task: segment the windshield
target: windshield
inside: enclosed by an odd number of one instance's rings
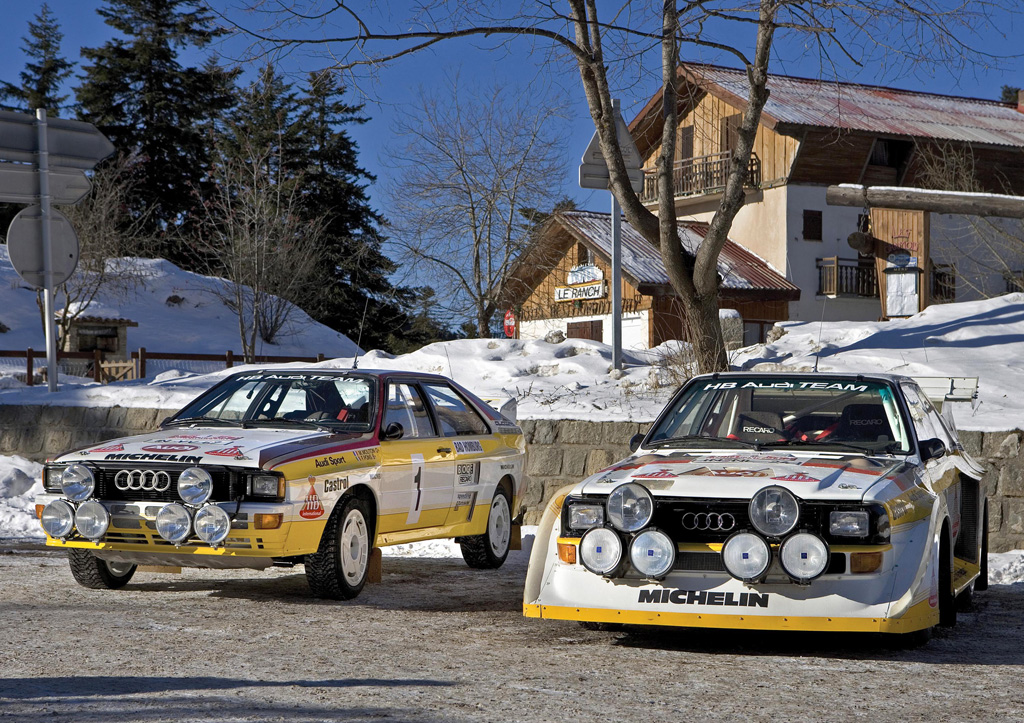
[[[753,375],[749,377],[734,377],[701,380],[691,385],[674,401],[660,422],[647,438],[645,446],[687,446],[706,445],[708,439],[758,447],[788,447],[871,453],[909,453],[911,448],[906,425],[889,385],[881,382],[815,375],[804,378],[775,378]]]
[[[199,397],[165,424],[182,425],[193,423],[251,426],[301,426],[356,431],[369,430],[375,398],[373,378],[359,375],[335,375],[281,372],[244,374],[230,379]]]

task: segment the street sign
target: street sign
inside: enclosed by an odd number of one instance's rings
[[[504,315],[503,324],[503,330],[507,338],[515,338],[516,328],[516,320],[514,312],[512,309],[508,309]]]
[[[0,163],[0,203],[34,204],[39,202],[39,172],[35,166],[7,163]],[[91,183],[82,170],[71,168],[58,168],[49,169],[51,202],[58,205],[75,205],[87,195],[91,187]]]
[[[598,135],[595,131],[582,158],[579,170],[579,183],[582,188],[605,190],[609,188],[610,176],[605,158],[601,149]],[[615,110],[616,134],[633,191],[639,193],[644,189],[644,174],[642,170],[642,160],[638,149],[616,105]]]
[[[15,216],[8,229],[7,242],[11,264],[22,279],[34,287],[41,288],[45,287],[42,230],[42,208],[36,205],[24,209]],[[79,241],[70,221],[56,209],[50,209],[50,229],[52,253],[52,286],[56,287],[66,281],[76,269],[79,256]]]
[[[48,118],[46,122],[46,141],[50,167],[63,167],[87,170],[92,168],[101,160],[112,154],[115,149],[112,143],[92,124],[80,121],[55,118]],[[0,110],[0,160],[37,163],[39,149],[39,134],[36,116]]]

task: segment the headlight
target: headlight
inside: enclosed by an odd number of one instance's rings
[[[634,532],[641,529],[649,523],[653,514],[654,506],[653,498],[648,490],[640,484],[628,483],[619,486],[612,490],[606,502],[606,507],[608,519],[615,528],[624,532]]]
[[[273,475],[254,475],[250,477],[248,494],[257,496],[278,498],[283,497],[283,491],[280,484],[283,478]]]
[[[853,537],[867,537],[870,533],[870,519],[867,511],[831,511],[830,516],[829,533],[834,536]]]
[[[676,556],[676,545],[668,535],[660,530],[654,529],[647,529],[635,536],[630,545],[630,559],[634,568],[647,578],[661,579],[671,571],[674,565]]]
[[[95,479],[91,470],[83,464],[72,464],[62,472],[60,484],[63,492],[71,501],[80,502],[86,500],[92,495],[95,487]]]
[[[228,515],[223,509],[215,505],[206,505],[195,514],[194,527],[196,535],[205,542],[212,545],[218,544],[226,538],[230,530],[231,523]]]
[[[73,531],[75,511],[71,504],[64,500],[56,500],[45,506],[41,515],[41,524],[45,532],[52,538],[65,538]]]
[[[798,583],[807,583],[822,574],[828,566],[829,560],[829,549],[825,542],[816,535],[802,532],[792,535],[782,543],[779,554],[782,567],[785,572]]]
[[[589,571],[599,575],[609,575],[618,569],[621,563],[623,550],[622,543],[619,537],[614,531],[602,527],[589,529],[580,540],[580,558],[582,563]]]
[[[192,505],[201,505],[209,499],[213,490],[213,481],[211,475],[204,469],[196,467],[190,467],[182,472],[177,481],[177,488],[179,496],[186,503]]]
[[[44,470],[43,484],[44,488],[47,492],[62,492],[61,480],[65,467],[63,466],[46,466]]]
[[[81,504],[75,514],[75,526],[80,534],[86,538],[94,541],[103,537],[109,527],[110,521],[110,515],[102,504],[94,499]]]
[[[795,528],[799,518],[799,506],[793,494],[783,487],[777,486],[769,486],[758,491],[751,500],[748,510],[751,523],[758,532],[770,537],[781,537]]]
[[[604,525],[604,508],[600,504],[578,503],[573,503],[569,505],[569,527],[573,529],[580,529],[584,530]]]
[[[155,520],[156,528],[161,537],[170,542],[177,545],[187,540],[191,533],[192,523],[188,510],[180,504],[174,503],[164,506],[158,513]]]
[[[734,577],[746,582],[758,580],[766,573],[771,562],[771,551],[767,542],[762,538],[754,534],[746,532],[739,532],[729,537],[724,544],[722,550],[722,560],[727,571]]]

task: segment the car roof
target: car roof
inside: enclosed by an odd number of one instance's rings
[[[289,368],[285,369],[267,368],[240,370],[237,374],[301,374],[338,376],[355,374],[360,375],[393,378],[422,379],[458,383],[448,377],[432,373],[398,370],[369,369],[357,368],[342,369],[336,368]]]
[[[767,377],[776,377],[782,379],[809,379],[818,377],[860,380],[873,380],[891,382],[913,381],[912,377],[884,372],[874,372],[868,373],[854,372],[808,371],[800,372],[796,371],[790,372],[745,370],[741,371],[719,372],[694,376],[691,380],[746,377],[754,376]]]

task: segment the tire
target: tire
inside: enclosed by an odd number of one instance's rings
[[[975,591],[987,591],[989,584],[988,551],[989,547],[988,510],[988,504],[986,500],[982,520],[982,535],[979,556],[980,573],[974,584]]]
[[[463,558],[469,567],[479,569],[496,569],[501,567],[507,557],[510,548],[512,519],[507,492],[500,486],[496,490],[489,511],[486,532],[481,535],[462,537],[460,543]]]
[[[69,564],[74,579],[82,586],[90,589],[109,590],[122,588],[131,580],[137,569],[136,564],[112,562],[98,558],[90,550],[70,549],[68,553]]]
[[[372,532],[367,505],[361,498],[350,496],[342,501],[333,512],[325,530],[317,552],[306,556],[305,571],[309,587],[316,597],[340,600],[353,599],[360,593],[367,579],[370,555],[372,550]]]
[[[938,587],[939,625],[948,628],[956,627],[957,619],[957,606],[952,587],[952,552],[947,533],[944,528],[940,543],[938,565]]]

